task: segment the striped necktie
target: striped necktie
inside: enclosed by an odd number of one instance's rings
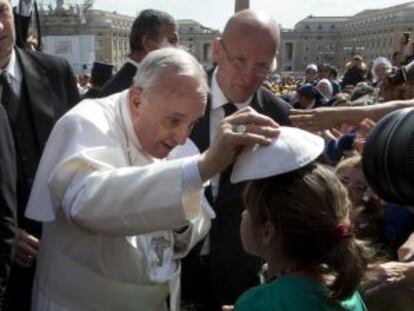
[[[2,90],[1,95],[1,103],[4,107],[11,122],[15,122],[17,117],[19,102],[20,101],[19,97],[15,92],[12,86],[11,81],[11,76],[7,71],[3,70],[0,74],[0,85]]]

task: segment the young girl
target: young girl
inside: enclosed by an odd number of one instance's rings
[[[234,307],[235,311],[255,311],[298,310],[302,311],[311,310],[349,310],[356,311],[367,310],[357,290],[366,264],[364,248],[354,239],[350,227],[350,205],[345,188],[329,169],[314,162],[304,167],[288,173],[263,179],[251,181],[245,192],[245,202],[246,210],[242,213],[241,238],[246,251],[262,258],[268,263],[267,283],[248,290],[239,298]]]

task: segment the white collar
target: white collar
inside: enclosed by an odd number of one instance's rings
[[[124,126],[126,136],[127,144],[132,141],[133,146],[148,158],[150,161],[154,161],[156,159],[148,153],[143,149],[135,132],[133,126],[130,113],[128,108],[129,96],[129,92],[130,91],[126,90],[121,93],[120,102],[118,106],[120,110],[121,119]],[[127,146],[127,148],[131,148],[132,146]],[[130,152],[130,150],[127,151]]]
[[[120,100],[120,114],[126,130],[127,138],[132,141],[132,142],[137,149],[141,149],[142,148],[137,136],[135,133],[132,122],[130,113],[128,107],[129,96],[129,92],[130,91],[126,90],[122,92]]]
[[[217,66],[214,70],[211,81],[211,110],[214,110],[223,106],[229,102],[230,102],[222,91],[218,83],[217,78],[217,74],[218,68]],[[239,109],[246,107],[249,105],[253,97],[253,95],[246,100],[247,101],[234,103]]]

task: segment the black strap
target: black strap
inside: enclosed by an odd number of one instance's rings
[[[36,21],[37,37],[38,37],[37,49],[39,52],[42,48],[42,37],[40,21],[39,13],[38,8],[37,2],[38,1],[34,0],[33,7],[34,5],[34,10]]]

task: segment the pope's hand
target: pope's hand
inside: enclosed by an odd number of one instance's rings
[[[40,245],[40,241],[35,237],[29,234],[23,229],[18,229],[18,235],[16,241],[16,249],[14,259],[17,264],[22,267],[26,268],[31,266],[38,253]]]
[[[245,149],[252,148],[257,145],[269,145],[273,138],[277,137],[279,133],[278,124],[270,118],[264,115],[257,113],[254,109],[247,107],[226,118],[222,121],[216,137],[214,141],[210,146],[208,150],[201,155],[199,161],[198,165],[200,172],[201,178],[205,181],[223,170],[229,165],[236,160],[238,155]]]

